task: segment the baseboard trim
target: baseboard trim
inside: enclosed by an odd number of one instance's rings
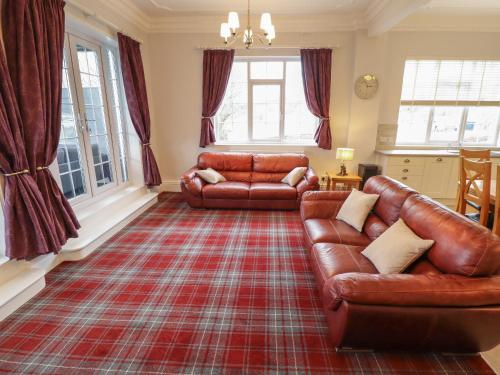
[[[498,345],[498,346],[491,350],[487,352],[483,352],[482,351],[481,356],[485,361],[492,369],[496,374],[500,374],[500,345]]]
[[[181,192],[180,184],[180,180],[178,179],[163,179],[163,180],[162,184],[158,187],[159,191],[166,192]]]

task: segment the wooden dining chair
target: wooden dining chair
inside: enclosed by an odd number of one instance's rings
[[[499,179],[500,175],[500,165],[497,165],[496,189],[495,197],[494,218],[494,222],[492,230],[493,233],[499,236],[500,236],[500,183]]]
[[[492,161],[474,161],[461,156],[460,159],[460,184],[458,208],[458,212],[478,222],[484,226],[488,226],[488,221],[490,210],[490,192]],[[475,214],[466,214],[468,205],[479,211],[479,215]]]
[[[481,149],[477,150],[465,149],[459,149],[459,156],[469,159],[473,159],[479,161],[489,161],[491,158],[491,149]],[[458,180],[458,184],[456,196],[456,211],[459,212],[459,206],[460,202],[459,200],[460,190],[460,183]],[[480,209],[479,207],[475,207],[476,211]],[[460,176],[461,167],[459,170],[459,174]]]

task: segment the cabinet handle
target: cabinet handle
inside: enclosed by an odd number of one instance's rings
[[[437,162],[441,162],[444,160],[440,157],[436,159]]]
[[[407,177],[405,176],[401,178],[403,179],[401,180],[407,180]]]
[[[410,159],[406,159],[405,158],[404,163],[409,163],[410,161]]]
[[[403,173],[408,173],[409,170],[407,169],[403,169]]]

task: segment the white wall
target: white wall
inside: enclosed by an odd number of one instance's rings
[[[301,33],[279,33],[276,46],[341,46],[333,52],[331,115],[332,121],[333,151],[327,151],[312,147],[303,148],[276,146],[259,147],[264,151],[294,151],[304,149],[317,173],[338,169],[338,163],[335,159],[335,147],[355,147],[355,161],[348,163],[348,170],[355,172],[359,162],[374,162],[378,124],[396,124],[397,120],[402,77],[405,59],[413,57],[466,58],[483,58],[500,59],[499,33],[461,32],[391,32],[376,38],[369,38],[364,31],[351,32]],[[155,109],[154,134],[153,139],[163,179],[177,181],[181,173],[195,163],[197,154],[205,150],[198,147],[200,131],[202,76],[202,52],[197,46],[220,46],[220,39],[214,34],[166,34],[151,34],[149,38],[152,82],[152,105]],[[361,100],[353,94],[353,84],[358,75],[372,73],[379,77],[380,87],[377,96],[370,100]],[[255,150],[259,148],[211,146],[206,150]],[[260,50],[260,54],[265,54],[266,50]]]

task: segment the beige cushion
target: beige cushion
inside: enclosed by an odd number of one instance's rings
[[[402,272],[434,244],[434,240],[424,240],[417,236],[405,223],[401,218],[362,251],[361,253],[370,260],[381,274],[396,274]]]
[[[199,176],[205,181],[208,183],[213,184],[226,181],[226,179],[219,173],[213,169],[212,168],[208,168],[205,170],[197,170],[196,173]]]
[[[288,184],[292,187],[294,187],[304,176],[307,171],[307,167],[296,167],[285,177],[283,178],[281,182]]]
[[[353,189],[337,214],[336,219],[343,221],[353,227],[360,232],[362,231],[365,221],[380,196],[377,194],[369,194]]]

